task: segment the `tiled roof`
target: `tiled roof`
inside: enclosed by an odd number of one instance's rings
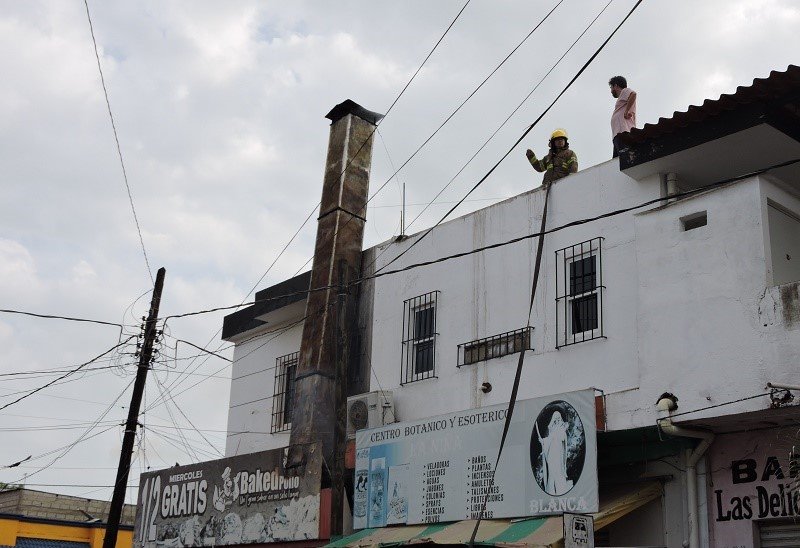
[[[717,100],[707,99],[700,105],[692,105],[685,111],[677,111],[669,118],[660,117],[656,124],[646,124],[641,128],[636,128],[627,133],[621,134],[621,141],[627,145],[633,145],[669,134],[723,113],[727,111],[732,111],[752,103],[763,102],[785,96],[792,92],[800,93],[800,66],[790,65],[785,71],[772,71],[767,78],[755,78],[751,86],[739,86],[734,93],[721,95]],[[797,98],[795,97],[794,117],[800,121],[800,111],[797,107]]]

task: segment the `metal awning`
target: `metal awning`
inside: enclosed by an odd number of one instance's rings
[[[432,544],[451,545],[468,543],[475,525],[474,519],[450,523],[389,527],[362,530],[354,534],[329,543],[326,547],[341,548],[385,547],[418,544]],[[548,547],[556,545],[563,540],[563,523],[561,515],[550,517],[513,520],[482,520],[475,544],[503,547]],[[601,498],[600,511],[594,514],[595,530],[600,529],[661,496],[663,491],[661,482],[648,482],[605,489]]]

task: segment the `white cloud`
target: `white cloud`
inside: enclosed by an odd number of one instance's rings
[[[163,315],[240,302],[319,199],[329,126],[323,115],[338,102],[350,97],[370,110],[385,111],[461,5],[426,1],[411,10],[403,3],[145,2],[90,2],[104,72],[142,233],[152,268],[167,268]],[[149,303],[148,279],[121,172],[82,4],[43,0],[3,4],[0,21],[0,129],[0,299],[2,306],[123,322],[127,333],[135,333]],[[798,6],[790,1],[678,1],[646,2],[520,148],[543,146],[552,127],[567,126],[582,165],[587,167],[609,158],[608,116],[613,103],[604,84],[610,75],[624,73],[639,94],[641,120],[652,121],[796,62]],[[400,164],[542,16],[539,4],[517,0],[489,5],[472,3],[380,128],[396,166]],[[600,7],[587,0],[572,0],[541,28],[401,174],[410,203],[426,203],[507,115]],[[23,370],[81,363],[117,343],[115,327],[3,316],[0,325],[4,368]],[[562,88],[633,3],[614,2],[602,19],[441,199],[456,200]],[[131,364],[126,377],[107,370],[45,392],[14,408],[16,413],[92,421],[130,381]],[[176,399],[197,425],[224,430],[228,387],[224,379],[209,379]],[[473,198],[505,197],[539,184],[521,154],[512,154]],[[120,432],[113,430],[58,461],[64,467],[86,462],[113,468]],[[260,287],[290,277],[312,254],[316,225],[312,220]],[[0,465],[22,457],[12,447],[42,452],[75,439],[81,431],[65,431],[46,438],[32,431],[0,446]],[[220,326],[224,312],[171,321],[171,335],[204,345]],[[398,208],[374,207],[365,234],[366,246],[389,237],[398,225]],[[112,483],[113,469],[91,477],[76,471],[49,470],[36,477],[48,483]],[[183,452],[153,434],[148,458],[154,467],[189,461]],[[375,144],[372,177],[373,192],[393,172],[379,139]],[[205,377],[179,376],[190,360],[178,360],[175,372],[159,373],[166,385],[188,378],[174,393]],[[393,181],[371,204],[383,206],[400,204],[398,185]],[[437,204],[414,227],[428,227],[445,209]],[[204,375],[221,368],[225,362],[209,360],[196,371]],[[42,424],[0,414],[2,424]],[[108,417],[124,419],[125,395]],[[168,413],[160,406],[149,417],[170,424]],[[158,398],[158,386],[150,383],[147,400]],[[17,479],[8,471],[0,471],[0,482]],[[179,359],[194,352],[181,346]],[[474,209],[490,202],[468,202]]]

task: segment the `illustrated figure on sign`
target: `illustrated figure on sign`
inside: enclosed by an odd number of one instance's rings
[[[213,496],[213,505],[216,510],[223,512],[230,506],[238,496],[238,488],[231,479],[231,467],[226,467],[221,475],[223,486],[222,490],[219,489],[219,486],[215,485]]]
[[[573,487],[573,482],[567,478],[567,429],[568,425],[564,420],[560,411],[556,411],[552,414],[548,429],[547,437],[542,437],[537,424],[535,426],[536,433],[542,448],[542,470],[544,489],[547,493],[557,496],[567,493]]]

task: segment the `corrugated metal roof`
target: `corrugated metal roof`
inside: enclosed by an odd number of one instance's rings
[[[778,98],[794,92],[800,92],[800,66],[791,65],[784,71],[772,71],[768,77],[754,79],[751,86],[739,86],[734,93],[721,95],[718,99],[707,99],[700,105],[692,105],[685,111],[677,111],[669,118],[660,117],[656,124],[646,124],[641,128],[635,128],[628,133],[620,134],[623,144],[632,145],[656,138],[666,134],[672,133],[722,113],[735,110],[743,106],[758,102],[764,102]],[[800,112],[796,108],[794,113],[800,120]]]

